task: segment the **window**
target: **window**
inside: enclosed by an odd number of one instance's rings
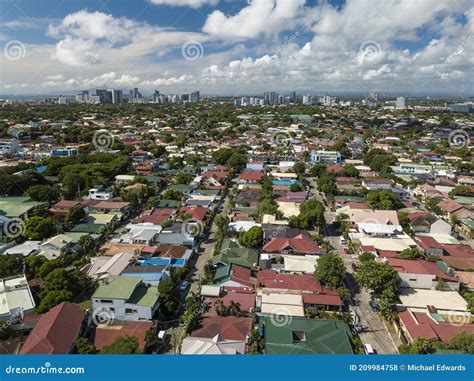
[[[136,309],[126,308],[125,310],[125,314],[136,314],[137,312],[137,310]]]
[[[104,299],[100,299],[99,302],[103,304],[113,304],[113,300]]]

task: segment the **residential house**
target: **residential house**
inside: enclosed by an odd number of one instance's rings
[[[159,295],[157,287],[145,285],[140,277],[124,276],[111,276],[102,282],[92,296],[92,303],[94,314],[99,315],[113,313],[116,320],[123,321],[136,321],[151,320],[159,307]]]
[[[256,269],[258,262],[259,253],[258,250],[249,248],[241,247],[235,240],[225,239],[222,244],[220,252],[211,259],[213,265],[218,267],[227,265],[234,264],[250,269]]]
[[[19,275],[6,278],[0,279],[0,321],[10,321],[14,322],[21,319],[25,315],[32,313],[35,307],[35,303],[25,275]]]
[[[39,320],[27,337],[25,342],[20,350],[19,354],[70,354],[74,347],[76,339],[85,328],[85,312],[76,304],[67,302],[63,302],[41,315]]]
[[[262,321],[265,344],[265,354],[353,354],[352,348],[350,340],[352,336],[350,328],[345,322],[338,320],[310,319],[294,317],[288,320],[287,324],[280,324],[279,321],[273,318],[265,317]]]

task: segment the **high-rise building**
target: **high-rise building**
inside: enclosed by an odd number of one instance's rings
[[[396,102],[396,108],[399,109],[404,109],[405,107],[405,98],[403,97],[397,97]]]
[[[297,92],[294,91],[290,92],[290,103],[296,103],[296,93]]]
[[[199,102],[200,98],[200,93],[199,91],[195,91],[191,93],[190,92],[189,101],[192,102]]]
[[[277,93],[272,91],[273,92],[264,92],[264,104],[269,105],[274,105],[276,104],[278,100],[278,96]]]
[[[107,104],[112,103],[112,91],[107,90],[103,89],[97,89],[96,91],[96,95],[99,96],[100,102],[101,103]]]
[[[119,104],[123,103],[123,91],[121,90],[110,90],[112,93],[112,103],[115,104]]]

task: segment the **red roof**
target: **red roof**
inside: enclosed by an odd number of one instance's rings
[[[124,336],[132,336],[138,339],[140,349],[144,349],[146,332],[152,328],[153,324],[150,322],[136,322],[128,321],[115,325],[104,325],[96,327],[96,328],[92,336],[92,341],[95,347],[99,350],[106,346],[111,344],[118,338]]]
[[[326,253],[324,249],[318,246],[318,244],[310,238],[302,234],[299,234],[293,238],[275,237],[270,240],[263,248],[263,252],[271,253],[275,252],[279,252],[288,250],[300,253],[311,254],[321,254]]]
[[[262,172],[254,171],[243,171],[240,177],[241,180],[248,181],[260,181],[264,175],[263,174]]]
[[[456,211],[462,208],[462,205],[461,205],[455,201],[450,199],[444,199],[444,200],[438,203],[437,206],[447,213],[451,213]]]
[[[438,322],[433,319],[426,313],[416,313],[409,310],[406,310],[399,313],[399,317],[412,339],[414,340],[419,337],[429,340],[434,340],[449,341],[458,333],[463,331],[471,333],[474,333],[474,324],[466,324],[460,325],[452,324],[449,322]]]
[[[458,282],[457,278],[450,276],[446,274],[434,263],[426,260],[420,259],[409,259],[391,258],[387,258],[388,264],[400,273],[422,274],[433,275],[438,278],[453,282]]]
[[[245,341],[247,336],[249,335],[252,329],[253,322],[253,318],[237,317],[203,317],[197,329],[191,333],[191,337],[212,338],[219,334],[224,340],[232,340]]]
[[[207,305],[208,305],[208,309],[204,315],[207,316],[216,316],[217,314],[214,307],[214,302],[218,299],[222,300],[223,304],[227,306],[233,301],[239,304],[241,312],[252,312],[255,307],[256,295],[254,290],[251,291],[241,292],[234,288],[225,288],[224,292],[220,296],[219,298],[211,297],[205,298]]]
[[[191,218],[195,220],[203,221],[206,215],[209,210],[209,208],[203,207],[182,207],[179,212],[188,213],[192,215],[192,217]]]
[[[138,217],[133,220],[134,223],[151,223],[157,225],[159,225],[170,218],[176,211],[176,209],[170,208],[159,208],[145,211]]]
[[[69,353],[80,330],[83,319],[86,313],[80,309],[78,305],[67,302],[63,302],[50,310],[41,316],[38,322],[29,335],[19,353],[22,354],[65,354]]]

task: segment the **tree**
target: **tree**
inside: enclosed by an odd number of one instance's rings
[[[471,194],[471,192],[469,188],[463,185],[457,185],[448,193],[449,197],[453,198],[456,196],[465,196],[469,197]]]
[[[25,238],[33,240],[42,240],[51,236],[56,232],[57,220],[55,217],[45,217],[34,216],[25,220],[24,224],[25,228],[23,234]]]
[[[36,255],[34,256],[30,255],[25,258],[26,272],[28,278],[35,278],[39,276],[39,271],[41,267],[44,263],[48,262],[48,259],[44,256],[40,255]]]
[[[79,204],[70,208],[67,213],[64,221],[67,226],[70,226],[78,224],[81,221],[86,217],[86,213],[82,207],[83,206]]]
[[[364,164],[369,166],[373,171],[380,172],[390,172],[391,170],[390,166],[395,164],[397,162],[397,158],[393,155],[388,153],[382,149],[374,148],[366,153],[364,156]]]
[[[49,206],[53,200],[54,201],[59,200],[60,196],[60,192],[58,187],[56,186],[53,187],[48,185],[33,185],[28,189],[26,193],[32,200],[37,201],[47,201]]]
[[[345,266],[343,260],[338,256],[334,254],[330,253],[326,253],[319,258],[318,262],[316,267],[315,274],[323,284],[325,284],[335,289],[341,287],[346,274]]]
[[[295,173],[299,176],[303,176],[305,173],[305,164],[302,162],[298,162],[294,164],[293,169],[294,173]]]
[[[311,177],[318,177],[324,174],[327,170],[327,166],[324,164],[316,164],[312,167],[311,167],[309,172]]]
[[[462,351],[469,354],[474,354],[474,334],[463,331],[461,331],[454,336],[451,340],[448,345],[447,345],[449,349]]]
[[[369,192],[367,198],[371,207],[374,209],[385,210],[397,210],[403,208],[403,204],[400,199],[395,193],[390,190],[381,190],[379,191],[373,191]]]
[[[391,287],[393,290],[397,290],[400,280],[398,272],[387,263],[374,261],[365,261],[360,263],[360,265],[355,273],[355,277],[359,284],[367,289],[369,289],[378,292]]]
[[[214,308],[218,316],[224,316],[226,311],[226,308],[222,300],[221,299],[217,299],[214,303]]]
[[[212,157],[215,162],[220,165],[226,165],[226,164],[232,155],[233,154],[233,150],[225,148],[222,148],[217,150],[212,153]]]
[[[176,190],[172,189],[168,189],[164,191],[161,196],[161,199],[166,200],[181,200],[183,196],[184,195],[180,192]]]
[[[158,290],[160,295],[161,303],[160,308],[164,315],[169,316],[173,315],[179,307],[180,301],[180,292],[178,284],[174,282],[170,278],[159,281]]]
[[[247,163],[247,158],[245,155],[238,152],[234,152],[231,156],[227,162],[227,167],[229,168],[230,172],[234,172],[234,173],[238,172],[244,168],[246,163]]]
[[[396,314],[394,311],[395,306],[398,301],[398,297],[393,288],[389,288],[385,289],[381,293],[379,302],[380,310],[381,314],[386,321],[392,322],[396,318]]]
[[[359,260],[360,262],[371,261],[375,259],[373,254],[368,252],[365,252],[359,256]]]
[[[88,339],[81,337],[76,340],[76,350],[78,354],[95,354],[97,351],[95,347],[92,343],[90,343]]]
[[[152,327],[151,329],[146,332],[145,339],[145,353],[149,354],[157,352],[163,344],[163,340],[159,338],[158,334],[158,330],[156,327]]]
[[[22,255],[0,255],[0,278],[4,278],[12,276],[21,274],[23,271],[23,259]]]
[[[239,239],[239,243],[243,246],[252,248],[256,248],[261,246],[263,238],[263,230],[262,228],[258,226],[254,226],[247,231],[242,233]]]
[[[337,190],[337,186],[334,178],[334,174],[330,173],[324,173],[318,178],[317,182],[317,186],[319,191],[324,193],[328,196],[333,195],[335,194]]]
[[[113,343],[107,346],[104,346],[100,352],[102,354],[138,354],[142,352],[139,349],[139,343],[137,338],[133,336],[123,336],[117,338]]]
[[[290,185],[290,191],[293,192],[297,192],[302,190],[300,189],[302,189],[300,184],[296,182]]]
[[[433,352],[433,350],[432,343],[426,339],[421,337],[418,337],[413,343],[405,345],[400,346],[399,349],[399,353],[402,354],[428,354]]]
[[[292,216],[289,220],[289,225],[292,227],[301,229],[306,230],[311,230],[316,227],[323,228],[325,224],[325,220],[324,213],[325,209],[323,204],[315,198],[302,202],[299,208],[301,213],[297,216]]]
[[[405,249],[401,252],[400,253],[400,257],[406,259],[411,259],[422,258],[423,256],[418,248],[414,247],[416,248],[409,248]]]
[[[359,171],[354,165],[350,164],[344,166],[341,173],[342,173],[343,176],[353,177],[357,178],[359,175]]]
[[[241,308],[240,303],[235,302],[232,299],[227,307],[227,314],[231,316],[236,316],[241,313]]]

